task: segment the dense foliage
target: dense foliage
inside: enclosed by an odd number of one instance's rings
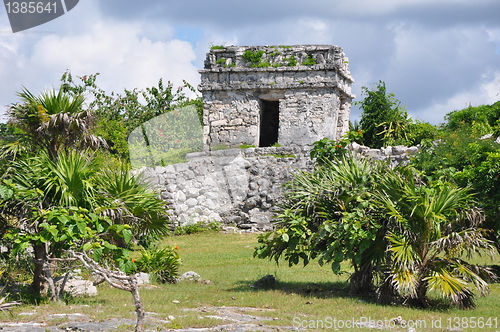
[[[141,130],[143,124],[159,116],[191,105],[198,117],[201,124],[202,120],[203,104],[200,97],[192,98],[188,97],[186,90],[195,93],[195,88],[185,81],[176,90],[169,81],[166,85],[161,78],[157,85],[143,90],[124,90],[123,95],[114,92],[108,93],[100,88],[96,83],[99,74],[80,76],[75,79],[70,72],[65,72],[61,79],[61,90],[71,95],[88,95],[89,102],[87,107],[96,117],[96,124],[92,133],[105,139],[114,154],[126,159],[129,157],[128,137],[135,130]],[[159,135],[168,122],[157,129],[153,136],[167,141],[167,137]],[[171,136],[169,142],[177,142],[179,138]],[[177,133],[182,136],[182,130],[177,129]],[[200,130],[201,126],[195,126]],[[156,123],[161,122],[156,119]]]
[[[396,98],[394,94],[387,91],[385,83],[381,80],[372,91],[366,87],[362,87],[362,93],[365,97],[363,100],[356,103],[362,110],[361,120],[357,129],[361,129],[363,136],[355,140],[360,144],[374,148],[378,148],[391,145],[403,145],[410,146],[418,144],[425,139],[433,139],[436,134],[436,128],[428,123],[418,121],[410,118],[406,110]]]
[[[500,145],[496,140],[500,131],[500,101],[490,105],[482,105],[452,112],[446,116],[446,120],[439,132],[439,140],[422,145],[422,150],[412,161],[415,166],[425,174],[429,179],[451,181],[463,187],[470,186],[474,192],[486,214],[485,226],[497,233],[489,235],[498,242],[500,234]]]
[[[169,231],[169,222],[164,201],[158,198],[156,193],[148,189],[139,177],[130,173],[129,166],[110,156],[103,148],[107,146],[104,139],[95,135],[96,112],[89,108],[85,109],[83,90],[73,86],[45,92],[37,96],[25,89],[19,94],[22,101],[9,107],[9,124],[2,127],[3,141],[0,165],[4,171],[0,185],[0,223],[3,234],[2,245],[9,250],[7,259],[14,260],[21,256],[32,255],[33,290],[40,295],[48,286],[51,299],[60,300],[63,292],[54,286],[54,277],[67,273],[62,267],[69,268],[74,260],[68,250],[90,252],[95,260],[103,264],[116,265],[125,272],[131,272],[137,269],[130,256],[132,250],[138,245],[149,246]]]
[[[409,166],[391,170],[386,164],[347,154],[332,162],[320,164],[312,173],[300,172],[287,186],[286,199],[277,218],[277,230],[259,236],[260,245],[254,254],[260,258],[270,258],[278,262],[283,258],[292,266],[302,261],[305,265],[315,258],[321,264],[331,264],[333,272],[341,273],[341,262],[349,261],[354,270],[350,278],[350,292],[366,294],[375,291],[380,301],[386,301],[398,296],[406,300],[416,300],[426,306],[428,290],[435,291],[461,308],[474,307],[474,288],[482,295],[488,294],[488,286],[484,278],[491,275],[487,269],[469,264],[464,258],[476,253],[494,253],[494,248],[481,229],[482,215],[469,191],[448,183],[427,183]]]

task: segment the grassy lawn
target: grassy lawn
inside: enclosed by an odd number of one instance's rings
[[[371,328],[345,328],[354,321],[386,321],[399,316],[415,326],[417,331],[447,331],[450,327],[473,331],[500,331],[500,284],[491,284],[491,295],[477,300],[477,309],[465,311],[446,308],[427,310],[397,306],[384,306],[373,304],[371,298],[351,298],[346,295],[347,275],[335,276],[327,266],[321,268],[314,262],[304,268],[297,266],[290,268],[286,263],[278,267],[272,262],[252,258],[257,241],[256,234],[224,234],[211,232],[184,236],[168,237],[164,243],[170,246],[178,246],[183,262],[181,272],[195,271],[211,283],[183,282],[177,284],[157,285],[141,288],[141,296],[147,311],[156,313],[159,318],[176,317],[165,328],[214,326],[221,324],[220,320],[200,317],[200,310],[185,310],[192,308],[204,308],[205,315],[222,306],[260,308],[265,310],[248,313],[252,315],[273,318],[263,323],[268,325],[289,326],[295,325],[314,330],[334,330],[367,331]],[[45,320],[48,313],[84,313],[94,320],[101,320],[119,317],[135,319],[131,294],[105,286],[99,286],[99,296],[72,300],[68,305],[45,304],[37,307],[25,306],[15,309],[12,317],[4,315],[3,320]],[[267,274],[273,274],[277,279],[276,288],[268,290],[260,290],[250,287],[254,282]],[[391,330],[408,331],[398,326]],[[19,315],[27,312],[33,312],[33,316]],[[472,329],[473,324],[480,327]]]

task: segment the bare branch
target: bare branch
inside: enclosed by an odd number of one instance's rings
[[[85,252],[80,252],[68,251],[72,256],[80,260],[85,267],[90,270],[96,275],[101,278],[99,282],[100,284],[104,280],[114,287],[123,290],[131,292],[134,302],[136,308],[137,320],[135,332],[143,332],[145,324],[145,310],[140,297],[137,279],[136,275],[128,276],[120,271],[112,271],[101,266],[87,255]]]

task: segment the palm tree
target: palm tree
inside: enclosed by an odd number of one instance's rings
[[[169,229],[168,218],[165,201],[158,198],[158,194],[152,190],[148,189],[147,183],[141,179],[140,175],[133,175],[125,164],[120,167],[106,170],[100,173],[98,180],[98,186],[100,189],[100,198],[97,203],[103,214],[111,218],[114,222],[122,224],[129,224],[135,231],[136,240],[148,247],[148,242],[168,233]]]
[[[73,151],[66,153],[59,154],[57,159],[52,160],[47,153],[42,153],[26,160],[20,160],[12,163],[10,179],[15,186],[16,195],[3,206],[9,206],[12,214],[17,220],[17,228],[27,233],[36,234],[41,231],[40,224],[46,221],[38,218],[45,211],[57,207],[78,207],[89,208],[94,205],[94,197],[96,193],[93,184],[98,168],[97,164],[84,152]],[[32,243],[34,251],[34,276],[32,287],[36,293],[40,293],[46,281],[44,275],[43,269],[48,259],[55,257],[56,253],[55,244],[45,243]]]
[[[16,227],[25,232],[36,234],[42,230],[38,225],[48,222],[40,217],[46,211],[56,208],[81,208],[108,216],[117,224],[129,224],[139,239],[142,235],[165,234],[168,229],[168,219],[165,210],[165,202],[158,198],[154,192],[148,190],[124,168],[102,172],[102,166],[90,152],[71,150],[58,155],[57,159],[53,160],[47,154],[43,153],[27,160],[14,162],[11,171],[12,175],[10,178],[15,187],[16,194],[7,203],[3,204],[17,221]],[[35,262],[33,288],[38,294],[44,286],[45,280],[43,267],[47,260],[58,255],[56,244],[44,243],[33,243]]]
[[[291,266],[302,260],[306,264],[317,258],[320,264],[331,263],[334,272],[340,271],[340,262],[349,261],[355,270],[350,279],[350,293],[366,294],[375,290],[379,300],[401,296],[406,300],[415,299],[427,306],[429,290],[449,299],[460,308],[474,307],[474,288],[482,295],[488,294],[488,286],[484,278],[493,276],[488,269],[470,264],[466,261],[474,254],[496,254],[496,249],[480,228],[483,217],[468,189],[459,188],[450,184],[427,185],[421,181],[413,168],[409,166],[391,169],[385,164],[348,154],[336,160],[319,165],[312,173],[304,172],[298,173],[288,185],[281,213],[277,218],[277,230],[261,236],[254,256],[279,260],[282,256]]]
[[[470,308],[475,306],[473,288],[481,295],[486,295],[490,290],[483,278],[492,275],[487,269],[470,264],[465,260],[477,253],[494,255],[495,249],[492,242],[487,239],[479,227],[483,219],[481,212],[475,207],[473,197],[466,188],[459,188],[450,184],[426,185],[417,182],[411,172],[393,170],[387,172],[386,176],[380,179],[376,194],[376,200],[391,218],[391,227],[386,236],[388,243],[388,252],[392,266],[387,279],[394,291],[408,299],[415,299],[421,302],[424,306],[428,306],[427,291],[435,291],[443,297],[449,299],[460,308]]]
[[[24,103],[12,105],[8,110],[9,122],[23,131],[27,137],[23,142],[28,142],[34,150],[39,149],[46,151],[52,160],[56,159],[60,151],[70,148],[84,149],[87,148],[95,148],[103,146],[107,146],[105,140],[90,134],[94,119],[90,111],[86,110],[82,110],[84,99],[82,95],[70,96],[61,89],[58,91],[50,90],[42,93],[38,96],[33,95],[29,90],[23,88],[19,95]]]

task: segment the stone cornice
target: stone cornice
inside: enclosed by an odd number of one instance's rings
[[[205,68],[199,71],[201,75],[201,82],[197,89],[201,92],[227,90],[290,89],[327,88],[338,90],[345,98],[351,99],[355,97],[351,92],[350,86],[354,82],[348,69],[348,61],[340,47],[328,45],[298,45],[296,46],[231,46],[214,48],[208,53],[205,62]],[[249,55],[253,55],[252,59]]]

